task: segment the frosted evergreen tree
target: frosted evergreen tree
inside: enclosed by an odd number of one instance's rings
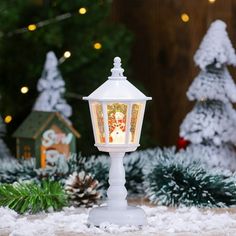
[[[3,139],[4,134],[5,136],[6,129],[4,128],[6,128],[4,123],[0,115],[0,159],[7,158],[11,157],[11,156],[10,152]]]
[[[199,66],[201,70],[198,76],[194,80],[187,93],[187,97],[192,101],[198,101],[192,110],[185,118],[180,128],[180,135],[191,142],[188,149],[205,162],[213,166],[219,166],[226,167],[233,170],[236,170],[236,154],[234,148],[234,144],[236,144],[236,114],[230,102],[236,102],[236,87],[227,69],[227,65],[236,65],[236,55],[226,31],[226,25],[223,21],[217,20],[212,23],[207,33],[203,39],[194,57],[194,60],[197,66]]]
[[[47,54],[43,72],[41,77],[38,82],[37,86],[38,92],[40,92],[39,96],[36,101],[34,105],[33,110],[42,111],[55,111],[60,112],[63,116],[67,118],[71,116],[72,112],[70,105],[68,105],[66,101],[63,97],[63,95],[65,91],[65,83],[62,77],[58,68],[58,61],[54,53],[54,52],[51,51],[47,53]]]

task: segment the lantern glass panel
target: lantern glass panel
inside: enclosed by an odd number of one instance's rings
[[[102,104],[97,102],[93,102],[95,103],[92,103],[92,110],[94,119],[93,124],[94,122],[94,133],[96,142],[101,144],[104,143],[105,143],[105,138],[104,121],[104,117],[103,113]]]
[[[134,103],[136,104],[132,104],[131,113],[130,130],[129,144],[130,143],[135,143],[139,142],[139,129],[142,124],[140,124],[142,117],[143,104],[139,103]]]
[[[111,104],[107,104],[108,125],[109,139],[109,143],[112,144],[125,144],[126,136],[126,128],[127,130],[126,124],[127,118],[128,104],[122,103],[109,103]]]

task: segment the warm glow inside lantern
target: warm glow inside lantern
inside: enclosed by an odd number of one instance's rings
[[[123,158],[126,152],[135,151],[139,145],[140,136],[144,113],[146,101],[152,98],[147,97],[127,80],[123,73],[124,71],[121,67],[121,59],[117,56],[114,60],[114,66],[111,70],[112,74],[105,83],[84,99],[89,101],[90,110],[92,121],[95,140],[95,145],[100,151],[109,152],[111,159],[111,165],[109,175],[109,182],[110,186],[108,190],[108,207],[93,208],[90,213],[89,222],[98,225],[105,221],[121,225],[127,224],[138,225],[144,225],[146,220],[144,212],[141,209],[127,206],[126,196],[127,192],[124,186],[125,182],[125,173],[123,165]]]
[[[140,133],[141,129],[139,129],[143,120],[144,102],[137,102],[133,103],[123,102],[103,102],[105,103],[97,102],[91,102],[90,105],[93,118],[93,123],[96,145],[100,149],[104,149],[105,145],[103,144],[119,144],[134,145],[136,146],[139,141]]]

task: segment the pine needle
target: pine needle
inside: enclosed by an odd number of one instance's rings
[[[8,207],[12,209],[21,214],[26,212],[35,213],[45,210],[46,211],[52,208],[55,210],[60,210],[62,207],[67,205],[67,200],[66,195],[61,185],[57,182],[49,182],[43,181],[40,185],[33,183],[24,183],[8,184],[4,184],[0,185],[0,206]]]

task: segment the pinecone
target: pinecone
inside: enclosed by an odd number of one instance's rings
[[[100,193],[97,190],[99,182],[95,179],[93,177],[90,173],[86,173],[82,171],[78,173],[75,172],[71,175],[69,177],[66,181],[65,184],[65,188],[66,192],[68,195],[72,205],[77,206],[75,207],[81,206],[90,207],[97,202],[97,201],[100,197]]]

